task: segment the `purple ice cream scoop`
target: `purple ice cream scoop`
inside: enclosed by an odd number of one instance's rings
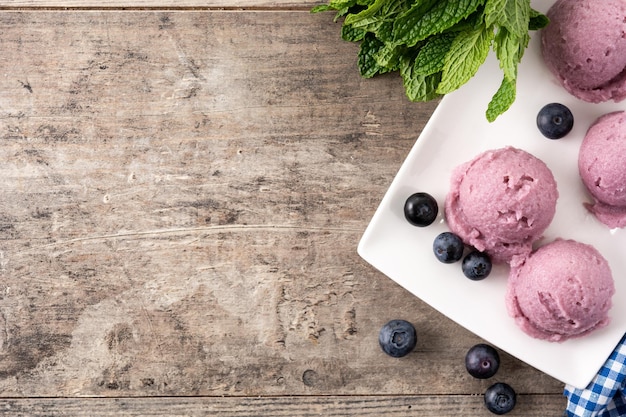
[[[594,204],[586,204],[587,208],[603,223],[612,228],[621,228],[626,226],[626,112],[621,111],[604,115],[597,119],[588,130],[579,149],[578,166],[581,179],[594,200]]]
[[[558,239],[541,247],[534,252],[521,264],[511,269],[507,285],[506,302],[508,313],[525,333],[535,338],[556,342],[561,342],[571,338],[583,336],[595,330],[606,326],[609,322],[609,312],[615,290],[613,276],[607,261],[593,246],[572,240]]]
[[[626,98],[626,0],[557,0],[547,13],[550,23],[541,31],[542,53],[546,65],[558,79],[566,90],[579,99],[594,103],[604,102],[609,100],[620,101]]]
[[[489,254],[493,261],[514,264],[523,259],[531,252],[533,243],[540,238],[551,222],[555,214],[558,195],[556,182],[551,171],[542,161],[526,151],[510,146],[486,151],[456,168],[451,176],[451,186],[445,202],[445,216],[450,230],[459,236],[465,243]]]

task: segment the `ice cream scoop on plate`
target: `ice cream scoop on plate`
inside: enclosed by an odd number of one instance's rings
[[[588,130],[584,138],[579,151],[578,166],[581,179],[594,200],[594,204],[586,204],[587,208],[595,215],[598,220],[611,228],[621,228],[626,226],[626,112],[621,111],[607,114],[597,119]]]
[[[609,100],[620,101],[626,98],[626,0],[557,0],[546,14],[551,21],[541,32],[543,58],[547,66],[567,91],[579,99],[594,103],[604,102]]]
[[[572,240],[558,239],[541,247],[534,252],[521,264],[511,269],[507,284],[506,302],[508,313],[525,333],[535,338],[556,342],[561,342],[574,337],[579,337],[606,326],[609,322],[608,313],[612,304],[612,297],[615,291],[613,278],[608,262],[593,246]]]
[[[458,166],[452,174],[450,190],[445,200],[445,212],[446,220],[451,231],[459,236],[466,244],[489,254],[494,262],[504,262],[514,264],[521,261],[531,252],[533,243],[540,238],[551,222],[555,214],[558,195],[556,182],[551,171],[544,162],[524,150],[509,146],[483,152],[470,161]]]

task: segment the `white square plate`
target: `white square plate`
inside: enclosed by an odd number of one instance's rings
[[[577,165],[578,150],[587,129],[597,117],[611,111],[626,109],[626,103],[589,104],[575,98],[567,93],[545,67],[540,52],[540,32],[534,32],[519,69],[516,101],[510,109],[493,123],[486,122],[485,113],[488,103],[500,84],[502,73],[493,54],[469,83],[444,98],[434,113],[397,174],[366,230],[358,246],[359,255],[377,269],[440,312],[495,346],[563,382],[582,388],[587,386],[626,331],[626,229],[610,230],[594,218],[582,205],[591,200],[580,180]],[[504,297],[509,267],[497,265],[487,279],[475,282],[465,278],[460,269],[460,264],[441,264],[433,255],[432,242],[439,233],[448,230],[443,215],[443,206],[453,168],[483,151],[502,147],[510,145],[526,150],[544,161],[554,174],[560,195],[554,220],[538,245],[551,241],[558,237],[574,239],[595,246],[609,262],[614,276],[616,289],[609,326],[584,337],[556,343],[534,339],[522,332],[507,314]],[[561,140],[549,140],[541,135],[536,126],[536,116],[541,107],[551,102],[559,102],[569,106],[575,117],[574,130]],[[439,217],[433,225],[423,228],[412,227],[404,218],[403,207],[407,196],[418,191],[428,192],[437,199],[440,209]],[[545,13],[555,0],[533,1],[533,8]]]

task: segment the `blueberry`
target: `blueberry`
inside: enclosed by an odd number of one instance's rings
[[[453,263],[459,261],[463,255],[464,248],[464,244],[460,237],[450,232],[443,232],[436,237],[433,243],[433,251],[438,260],[444,263]]]
[[[488,254],[475,250],[466,255],[462,262],[462,271],[467,278],[477,281],[486,278],[490,273],[492,269],[492,263]]]
[[[465,365],[469,374],[478,379],[486,379],[495,375],[499,368],[500,362],[500,358],[496,349],[489,345],[481,343],[470,348],[465,357]]]
[[[379,333],[379,342],[380,346],[385,353],[393,357],[399,358],[405,356],[413,350],[416,344],[417,340],[416,332],[414,326],[410,323],[404,320],[391,320],[382,327]]]
[[[436,200],[432,196],[427,193],[421,192],[413,194],[407,198],[404,207],[404,215],[408,222],[415,226],[424,227],[433,223],[437,216],[438,212],[438,205]]]
[[[538,113],[536,121],[539,131],[546,137],[550,139],[559,139],[565,136],[572,130],[574,122],[574,118],[569,108],[559,103],[550,103],[543,107]]]
[[[515,407],[516,401],[516,394],[512,387],[505,383],[495,383],[486,390],[484,397],[485,405],[492,413],[500,415],[508,413]]]

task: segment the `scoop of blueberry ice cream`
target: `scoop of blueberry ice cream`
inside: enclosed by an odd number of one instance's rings
[[[620,228],[626,226],[626,112],[621,111],[604,115],[597,119],[588,130],[584,138],[579,151],[578,165],[581,178],[585,186],[593,198],[593,203],[586,204],[587,208],[603,223],[611,228]]]
[[[521,264],[511,269],[507,284],[506,303],[509,314],[523,331],[532,337],[557,342],[561,342],[574,337],[580,337],[605,326],[609,323],[608,313],[612,305],[612,297],[615,291],[613,277],[607,261],[593,246],[572,240],[558,239],[541,247],[534,252]]]
[[[542,53],[546,65],[558,79],[565,89],[578,98],[588,102],[597,103],[611,100],[620,101],[626,98],[626,0],[557,0],[547,13],[550,23],[541,31]]]
[[[489,254],[494,262],[516,263],[524,258],[531,252],[533,243],[540,238],[551,222],[555,214],[558,195],[556,182],[551,171],[542,161],[526,151],[509,146],[484,152],[467,162],[457,167],[452,174],[450,190],[445,200],[445,212],[446,220],[451,231],[461,237],[466,244]]]

